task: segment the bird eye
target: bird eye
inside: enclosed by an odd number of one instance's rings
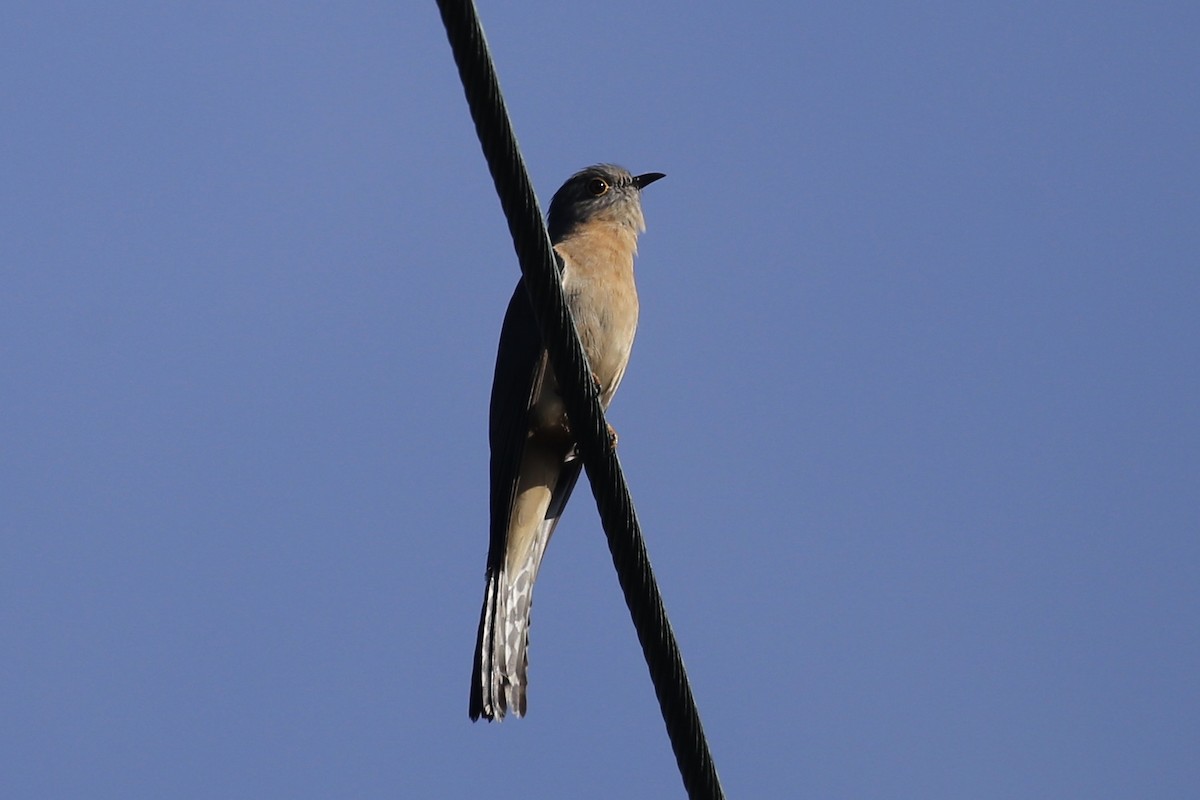
[[[609,185],[604,179],[597,177],[590,179],[587,185],[588,191],[594,196],[598,197],[606,193],[609,189]]]

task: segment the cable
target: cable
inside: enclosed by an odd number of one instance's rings
[[[526,285],[588,476],[622,590],[640,641],[688,798],[725,798],[698,713],[678,647],[653,574],[630,493],[609,435],[599,396],[563,292],[560,278],[561,262],[553,250],[506,109],[478,15],[471,0],[437,0],[474,123],[512,237]]]

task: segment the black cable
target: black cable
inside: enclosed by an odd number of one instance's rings
[[[478,16],[472,0],[437,0],[475,126],[512,237],[530,299],[590,481],[618,577],[640,641],[688,797],[720,799],[724,797],[683,664],[654,576],[629,491],[609,436],[597,389],[562,290],[559,257],[554,253],[514,135]]]

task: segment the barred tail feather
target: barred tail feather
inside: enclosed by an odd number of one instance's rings
[[[489,720],[503,717],[503,706],[498,704],[502,695],[498,690],[499,674],[495,667],[495,638],[494,633],[497,614],[497,602],[500,595],[498,588],[501,576],[497,574],[488,574],[477,639],[471,686],[469,715],[474,722],[482,716]]]
[[[501,720],[509,710],[518,717],[525,716],[528,655],[528,635],[532,602],[532,590],[552,525],[543,522],[514,576],[510,577],[505,567],[489,575],[480,622],[472,686],[470,716],[474,720],[481,716],[490,720]]]

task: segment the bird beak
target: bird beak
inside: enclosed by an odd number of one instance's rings
[[[666,176],[662,173],[653,172],[635,176],[633,183],[639,190],[643,189],[650,184]]]

